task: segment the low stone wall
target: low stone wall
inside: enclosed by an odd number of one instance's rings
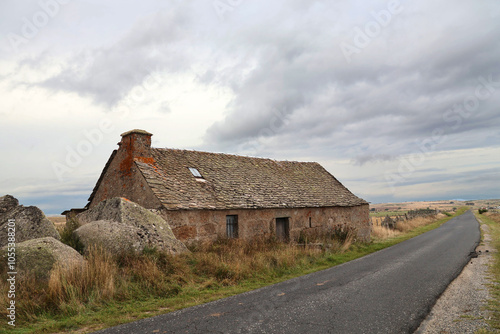
[[[213,240],[217,238],[226,236],[226,215],[238,215],[238,238],[247,239],[262,235],[271,235],[276,233],[276,218],[289,218],[289,235],[292,240],[298,238],[301,231],[308,229],[314,229],[331,228],[339,224],[344,224],[355,227],[359,238],[369,238],[371,230],[370,222],[368,213],[369,205],[360,205],[362,206],[348,207],[308,208],[290,209],[267,209],[219,210],[180,210],[172,211],[161,209],[159,214],[168,222],[177,238],[184,242],[188,242],[203,240]]]
[[[396,228],[397,222],[402,222],[420,217],[425,217],[434,216],[438,214],[440,210],[428,209],[420,209],[418,210],[413,210],[409,211],[403,215],[392,216],[392,217],[388,215],[384,217],[371,217],[370,219],[372,226],[373,224],[378,225],[386,227],[392,229]]]

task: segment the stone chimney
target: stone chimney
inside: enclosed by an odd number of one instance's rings
[[[151,138],[152,134],[144,130],[136,129],[121,134],[122,140],[118,144],[121,150],[125,151],[130,156],[134,158],[141,158],[139,157],[147,158],[151,157]]]

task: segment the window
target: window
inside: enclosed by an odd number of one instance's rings
[[[199,171],[195,168],[190,167],[188,168],[194,177],[198,178],[202,178],[202,176]]]
[[[313,218],[309,217],[309,227],[312,228],[312,219]]]
[[[227,215],[226,218],[226,234],[228,238],[237,238],[238,236],[238,216],[236,215]]]

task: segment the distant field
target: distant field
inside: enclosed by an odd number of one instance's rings
[[[392,203],[370,204],[370,209],[375,209],[377,214],[371,216],[380,216],[379,213],[384,216],[387,215],[398,215],[394,212],[406,212],[410,210],[423,209],[429,208],[432,209],[437,209],[441,211],[453,211],[453,208],[457,208],[468,205],[466,203],[473,203],[474,205],[469,207],[475,210],[484,207],[496,207],[500,206],[500,199],[488,199],[486,200],[479,200],[461,201],[453,200],[431,201],[418,201],[412,202]]]
[[[48,216],[47,218],[51,221],[57,226],[64,225],[66,222],[65,216]]]

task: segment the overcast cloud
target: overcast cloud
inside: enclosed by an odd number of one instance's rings
[[[0,164],[0,193],[12,194],[51,213],[83,206],[121,132],[139,127],[154,133],[153,146],[187,148],[283,159],[320,162],[353,192],[371,202],[463,198],[499,198],[500,130],[500,4],[496,0],[474,1],[458,0],[408,2],[404,1],[273,1],[144,1],[139,5],[132,1],[66,1],[46,0],[21,2],[10,0],[0,4],[0,93],[0,143],[3,157],[9,157]],[[70,167],[67,159],[102,122],[109,125],[92,144],[92,149]],[[67,167],[62,175],[53,165]]]

